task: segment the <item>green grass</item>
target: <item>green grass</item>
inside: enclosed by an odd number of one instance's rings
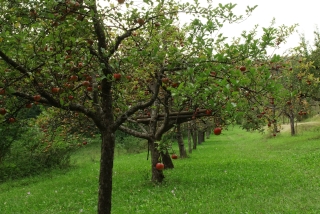
[[[237,128],[231,128],[219,136],[213,136],[194,151],[189,158],[174,160],[175,169],[165,171],[165,181],[159,185],[155,185],[150,182],[150,161],[146,160],[147,153],[124,155],[116,155],[114,171],[113,214],[131,213],[144,213],[148,214],[159,213],[195,214],[206,213],[320,213],[320,137],[319,128],[313,126],[306,129],[300,129],[299,136],[290,137],[288,133],[283,133],[274,138],[259,134],[246,132]],[[67,171],[55,171],[40,176],[13,181],[9,181],[0,185],[0,213],[9,214],[19,214],[96,213],[99,161],[99,146],[91,144],[77,152],[73,157],[74,167]]]

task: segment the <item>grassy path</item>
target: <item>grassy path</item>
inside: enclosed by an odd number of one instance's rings
[[[236,128],[225,131],[219,136],[213,136],[194,151],[189,158],[175,160],[175,169],[165,171],[166,180],[162,185],[154,185],[149,182],[150,176],[149,170],[150,162],[146,160],[146,153],[116,156],[114,172],[113,213],[118,214],[144,213],[148,214],[175,213],[179,214],[222,213],[320,213],[320,134],[317,127],[313,127],[295,137],[291,137],[287,134],[282,134],[273,139],[257,133],[249,133]],[[9,214],[21,214],[96,213],[97,190],[99,159],[99,145],[89,145],[74,155],[75,167],[68,171],[62,172],[57,171],[36,177],[7,182],[0,185],[0,213]]]

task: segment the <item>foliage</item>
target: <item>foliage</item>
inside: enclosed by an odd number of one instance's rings
[[[53,141],[44,140],[47,138],[43,133],[39,132],[39,128],[29,123],[27,128],[10,146],[9,151],[3,159],[3,160],[0,164],[0,181],[4,181],[10,179],[14,179],[32,175],[39,174],[50,169],[57,167],[62,168],[66,168],[70,163],[70,156],[75,147],[74,146],[72,150],[72,145],[64,143],[61,138],[59,139],[57,138]]]
[[[8,125],[3,123],[1,124],[0,125],[0,134],[1,138],[0,139],[0,163],[1,165],[2,161],[6,155],[10,152],[11,147],[14,142],[22,137],[23,133],[27,131],[27,129],[24,125],[16,123],[15,125],[11,126],[6,126]]]
[[[147,150],[147,141],[143,139],[140,139],[125,133],[120,131],[117,131],[116,134],[116,148],[119,150],[123,150],[127,152],[125,153],[139,153]]]

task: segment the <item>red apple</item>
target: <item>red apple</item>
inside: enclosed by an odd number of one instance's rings
[[[170,85],[174,88],[177,88],[179,85],[179,83],[172,83],[172,85]]]
[[[113,74],[114,79],[116,80],[120,80],[121,78],[121,74],[117,73]]]
[[[163,83],[168,83],[169,82],[169,78],[165,77],[163,77],[162,80]]]
[[[210,72],[210,76],[215,77],[216,77],[217,73],[215,72]]]
[[[93,91],[93,88],[92,87],[87,87],[87,91],[91,91],[89,92]]]
[[[6,114],[6,110],[4,108],[0,108],[0,114],[2,115]]]
[[[206,115],[212,115],[212,110],[207,109],[206,111]]]
[[[145,23],[144,19],[140,18],[139,19],[138,17],[137,22],[139,25],[143,25]]]
[[[92,77],[90,76],[86,76],[86,80],[90,82],[92,81]]]
[[[85,141],[84,140],[83,145],[87,145],[87,142]]]
[[[68,97],[69,100],[73,100],[74,98],[74,96],[70,95]]]
[[[83,80],[82,85],[86,87],[90,86],[90,82],[88,81],[84,81]]]
[[[245,70],[246,72],[246,67],[245,66],[241,66],[240,69],[240,71],[244,72]]]
[[[5,89],[1,88],[0,91],[0,95],[4,95],[5,93]]]
[[[221,134],[221,130],[223,130],[219,127],[218,127],[214,129],[214,134],[216,135],[220,135]]]
[[[36,95],[33,97],[35,101],[39,101],[41,99],[41,95]]]
[[[172,154],[171,158],[173,159],[177,159],[179,157],[175,154]]]
[[[32,103],[27,103],[26,106],[26,108],[31,108],[32,107]]]
[[[61,88],[55,87],[54,87],[51,89],[52,93],[59,93],[60,89]]]
[[[159,170],[163,170],[164,168],[164,164],[162,163],[157,163],[156,165],[156,169]]]
[[[15,119],[13,118],[9,118],[9,122],[11,123],[15,122]]]
[[[71,77],[70,75],[69,81],[77,81],[78,80],[78,76],[74,75],[72,75]]]

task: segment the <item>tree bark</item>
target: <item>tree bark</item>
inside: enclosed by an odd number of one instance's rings
[[[196,122],[193,121],[192,124],[192,130],[191,132],[193,144],[193,149],[196,149],[197,147],[197,131]]]
[[[188,123],[188,127],[187,125],[188,131],[188,151],[191,155],[192,151],[192,138],[191,129],[191,125],[189,121]]]
[[[161,183],[165,176],[164,175],[162,170],[157,170],[156,168],[156,164],[160,162],[160,152],[159,152],[157,147],[158,147],[154,140],[148,140],[149,146],[151,153],[151,160],[152,176],[152,180],[153,182],[157,182]]]
[[[296,134],[295,125],[294,116],[293,112],[290,112],[289,118],[290,122],[291,134],[291,136],[294,136]]]
[[[204,141],[204,132],[199,130],[198,133],[198,144],[202,144]]]
[[[162,161],[164,165],[165,169],[173,169],[174,167],[174,165],[171,158],[169,153],[167,149],[166,152],[161,151],[160,153]]]
[[[186,158],[187,156],[187,155],[184,144],[183,139],[182,133],[181,132],[181,128],[180,124],[177,124],[177,138],[179,149],[180,158]]]
[[[112,186],[112,176],[113,166],[114,154],[115,140],[114,133],[109,129],[106,130],[101,132],[102,139],[101,150],[100,168],[99,183],[98,207],[98,214],[110,214],[111,212]]]
[[[206,139],[210,139],[211,129],[211,128],[209,125],[206,130]]]

